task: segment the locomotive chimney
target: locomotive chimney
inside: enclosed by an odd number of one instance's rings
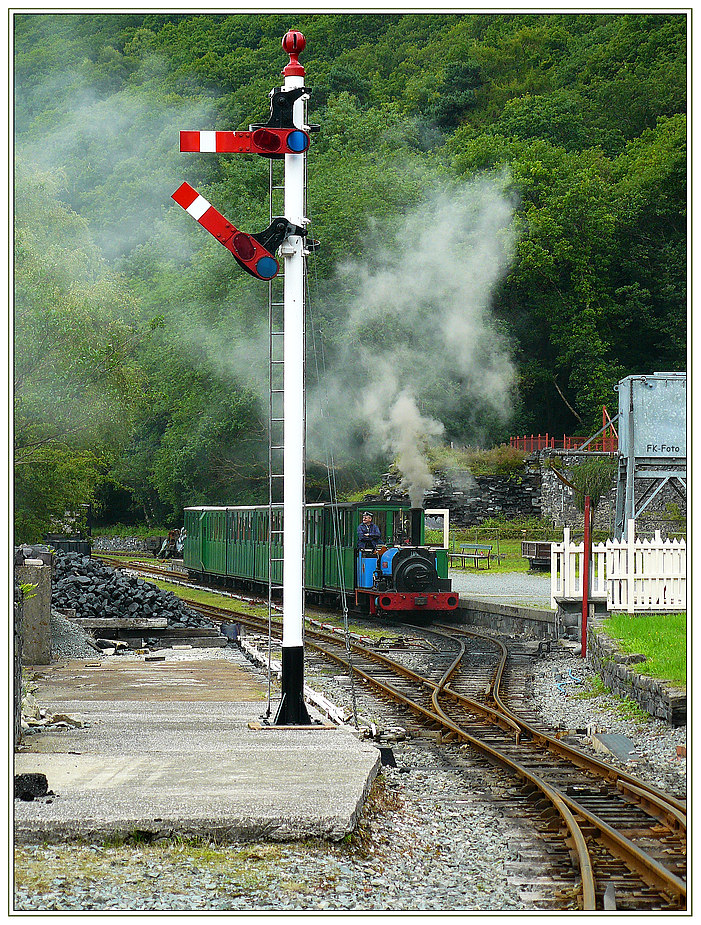
[[[411,526],[411,545],[417,547],[421,545],[421,526],[422,508],[410,508]]]

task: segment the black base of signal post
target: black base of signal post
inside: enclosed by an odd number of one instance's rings
[[[312,721],[307,710],[304,700],[304,647],[282,647],[282,695],[279,707],[275,719],[275,725],[311,725]]]

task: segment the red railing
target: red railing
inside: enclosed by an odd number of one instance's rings
[[[522,451],[529,452],[545,449],[554,449],[577,450],[588,440],[587,436],[570,436],[564,435],[559,440],[547,434],[533,434],[510,437],[510,446]],[[618,451],[618,439],[616,435],[602,435],[588,443],[584,450],[592,452],[604,452],[613,453]]]
[[[510,447],[526,452],[532,452],[545,449],[577,450],[585,444],[584,451],[614,453],[618,451],[618,435],[605,407],[602,416],[602,432],[592,439],[585,436],[571,436],[565,435],[560,439],[544,434],[516,436],[510,438]]]

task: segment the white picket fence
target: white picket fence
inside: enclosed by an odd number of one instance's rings
[[[593,543],[590,591],[590,600],[606,601],[608,610],[637,611],[673,611],[686,609],[686,540],[662,540],[659,530],[651,541],[635,539],[635,522],[629,520],[627,540],[608,540],[604,543]],[[581,600],[583,595],[584,542],[571,542],[569,528],[565,528],[563,543],[551,545],[551,607],[556,610],[558,600]]]

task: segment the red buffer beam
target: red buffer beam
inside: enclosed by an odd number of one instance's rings
[[[220,213],[188,183],[184,182],[172,196],[173,200],[179,205],[224,246],[230,251],[241,267],[255,277],[266,281],[276,276],[279,270],[279,264],[275,257],[252,236],[239,230]]]

